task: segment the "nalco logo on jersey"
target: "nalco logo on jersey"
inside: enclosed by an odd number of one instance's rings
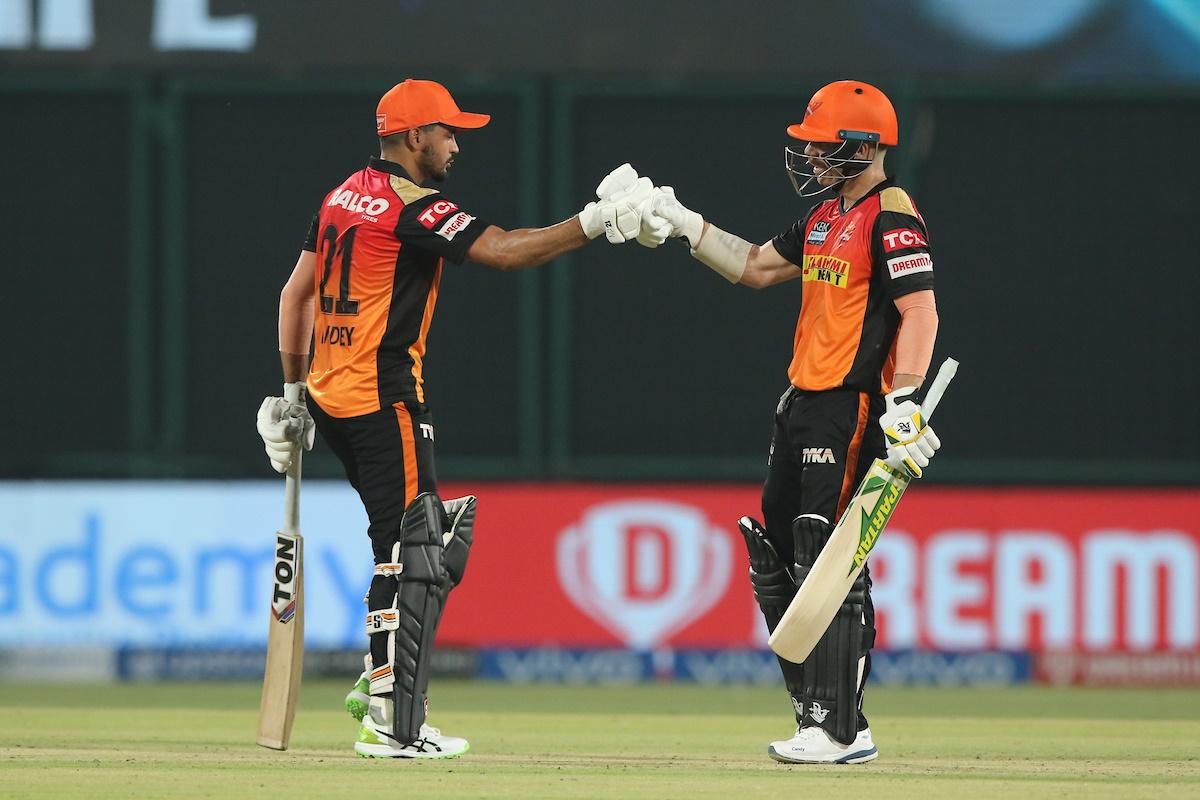
[[[377,198],[367,195],[360,195],[348,189],[334,194],[326,205],[332,207],[339,206],[351,213],[361,213],[371,218],[375,218],[387,211],[390,206],[389,200],[382,198]]]

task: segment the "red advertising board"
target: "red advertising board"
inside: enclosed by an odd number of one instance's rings
[[[1197,652],[1200,638],[1200,492],[1181,490],[952,489],[916,486],[905,497],[870,559],[881,648],[967,651],[985,649],[1108,653]],[[758,515],[759,488],[751,485],[558,485],[483,484],[443,486],[447,498],[468,492],[480,496],[475,542],[465,582],[454,591],[439,637],[443,643],[482,646],[626,646],[639,649],[764,646],[766,636],[746,578],[748,564],[735,521],[743,514]]]

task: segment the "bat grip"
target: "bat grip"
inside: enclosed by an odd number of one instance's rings
[[[283,528],[283,533],[297,534],[299,530],[299,492],[301,480],[301,472],[302,450],[297,447],[297,451],[286,473]]]
[[[303,448],[297,446],[295,455],[286,473],[283,532],[294,534],[299,532],[299,492],[301,480],[301,465]],[[289,403],[296,404],[302,402],[301,392],[305,384],[301,381],[284,384],[284,397]]]
[[[952,358],[947,358],[942,364],[930,386],[924,401],[921,405],[922,413],[927,423],[930,420],[946,389],[957,372],[959,362]]]

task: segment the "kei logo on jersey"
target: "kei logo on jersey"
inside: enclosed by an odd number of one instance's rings
[[[815,223],[806,240],[806,244],[813,245],[820,245],[824,243],[828,235],[829,230],[831,226],[827,221],[822,220]]]

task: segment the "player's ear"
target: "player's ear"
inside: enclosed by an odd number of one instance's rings
[[[412,150],[419,150],[421,146],[423,132],[421,128],[411,128],[406,133],[406,143]]]

